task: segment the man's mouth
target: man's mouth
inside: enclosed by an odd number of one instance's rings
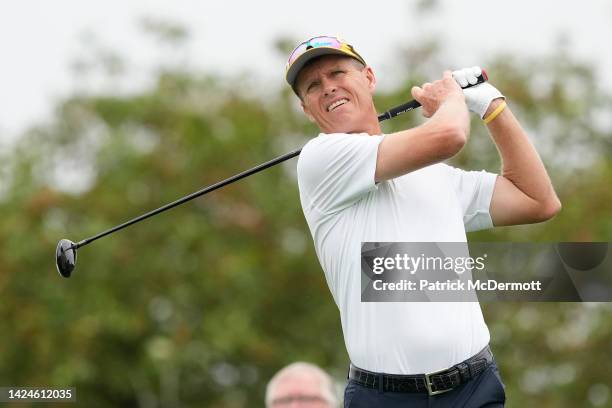
[[[340,99],[334,102],[327,107],[327,112],[331,112],[332,111],[338,107],[344,104],[349,102],[348,99],[344,98],[342,99]]]

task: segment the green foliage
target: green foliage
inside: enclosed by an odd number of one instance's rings
[[[241,89],[220,78],[165,71],[152,88],[132,96],[73,96],[58,106],[53,125],[31,129],[1,161],[0,238],[0,385],[75,386],[80,406],[178,406],[237,407],[262,405],[265,383],[278,368],[296,360],[309,360],[327,368],[342,381],[348,360],[342,337],[338,313],[325,283],[299,203],[294,161],[268,170],[81,249],[77,271],[69,281],[57,277],[52,259],[55,245],[60,238],[81,239],[300,146],[317,132],[304,118],[288,88],[271,98],[245,96]],[[472,240],[529,241],[609,240],[612,231],[610,133],[610,96],[599,88],[592,70],[560,53],[529,61],[501,55],[487,63],[493,82],[508,95],[511,106],[529,131],[547,163],[564,204],[563,213],[545,224],[499,229],[471,234]],[[612,310],[608,305],[499,303],[483,305],[501,371],[508,388],[509,406],[584,407],[594,384],[611,382],[607,364],[611,350]],[[461,167],[499,169],[499,158],[481,123],[473,122],[471,142],[453,162]],[[379,110],[406,101],[411,86],[431,77],[430,71],[413,69],[396,91],[376,96]],[[387,132],[415,125],[422,119],[411,113],[384,125]],[[423,57],[421,68],[434,66],[438,53],[430,48],[412,51]],[[185,34],[170,26],[161,31],[176,39]]]

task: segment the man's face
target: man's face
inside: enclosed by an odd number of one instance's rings
[[[296,81],[296,89],[302,100],[302,107],[306,115],[319,126],[323,133],[354,133],[365,132],[369,123],[377,118],[372,99],[376,81],[373,72],[369,66],[361,69],[352,58],[340,56],[323,56],[300,71]]]
[[[321,379],[316,376],[304,374],[305,375],[294,375],[282,378],[274,388],[271,400],[271,408],[295,408],[299,407],[308,408],[329,408],[330,406],[323,392],[323,385]]]

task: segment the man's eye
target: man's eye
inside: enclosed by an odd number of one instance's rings
[[[337,71],[333,71],[333,75],[337,75],[342,74],[346,71],[340,70],[335,70]]]
[[[310,83],[307,88],[307,92],[314,90],[318,85],[319,83],[315,81],[315,82]]]

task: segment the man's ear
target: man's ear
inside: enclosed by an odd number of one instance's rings
[[[315,123],[315,120],[313,116],[305,105],[303,101],[300,102],[303,111],[308,118],[312,123]]]
[[[371,93],[373,93],[376,87],[376,78],[374,73],[371,67],[367,66],[365,69],[365,74],[368,81],[368,89],[369,87]]]

